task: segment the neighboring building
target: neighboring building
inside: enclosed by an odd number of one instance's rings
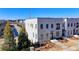
[[[35,18],[33,19],[26,19],[25,22],[25,27],[28,34],[28,37],[33,43],[38,42],[41,44],[51,39],[63,37],[67,37],[77,34],[79,34],[79,18]]]
[[[0,38],[3,34],[4,28],[5,28],[6,22],[5,20],[0,20]]]
[[[10,21],[10,25],[12,29],[14,36],[15,37],[17,37],[20,31],[20,26],[19,26],[16,24],[14,23],[18,21],[17,20],[8,20],[9,21]],[[6,27],[7,20],[2,20],[0,20],[0,37],[2,37],[4,33],[5,25]],[[19,24],[19,23],[18,22],[18,24]]]

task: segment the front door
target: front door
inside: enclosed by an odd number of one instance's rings
[[[62,36],[65,36],[66,32],[63,28],[62,32]]]
[[[53,38],[53,32],[51,32],[51,41]]]
[[[73,29],[73,35],[75,35],[75,29]]]

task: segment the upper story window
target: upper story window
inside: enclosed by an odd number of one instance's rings
[[[68,23],[68,28],[70,25],[70,23]]]
[[[34,28],[33,27],[33,24],[31,22],[30,27]]]
[[[40,28],[43,29],[43,24],[40,24]]]
[[[76,28],[78,28],[79,27],[79,23],[76,23]]]
[[[73,25],[73,23],[71,23],[71,28]]]
[[[60,28],[60,23],[56,23],[56,30],[59,30]]]
[[[53,24],[51,24],[51,28],[53,28]]]
[[[48,29],[48,24],[46,24],[46,28]]]
[[[65,23],[64,24],[63,22],[62,27],[65,27]]]

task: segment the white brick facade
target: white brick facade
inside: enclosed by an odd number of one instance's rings
[[[74,35],[75,34],[79,34],[79,18],[37,18],[33,19],[26,19],[25,22],[25,27],[28,34],[28,38],[34,43],[37,42],[41,43],[41,44],[50,39],[56,38],[60,38],[60,37],[64,36],[68,37]]]

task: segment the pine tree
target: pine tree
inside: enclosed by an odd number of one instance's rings
[[[7,21],[4,31],[4,43],[2,49],[5,50],[10,51],[15,50],[15,42],[14,38],[11,27],[10,28],[10,23],[11,22]]]
[[[22,25],[22,27],[19,34],[18,41],[19,41],[18,44],[18,50],[22,50],[22,49],[26,50],[30,45],[30,41],[28,40],[28,36],[26,32],[24,27]]]

